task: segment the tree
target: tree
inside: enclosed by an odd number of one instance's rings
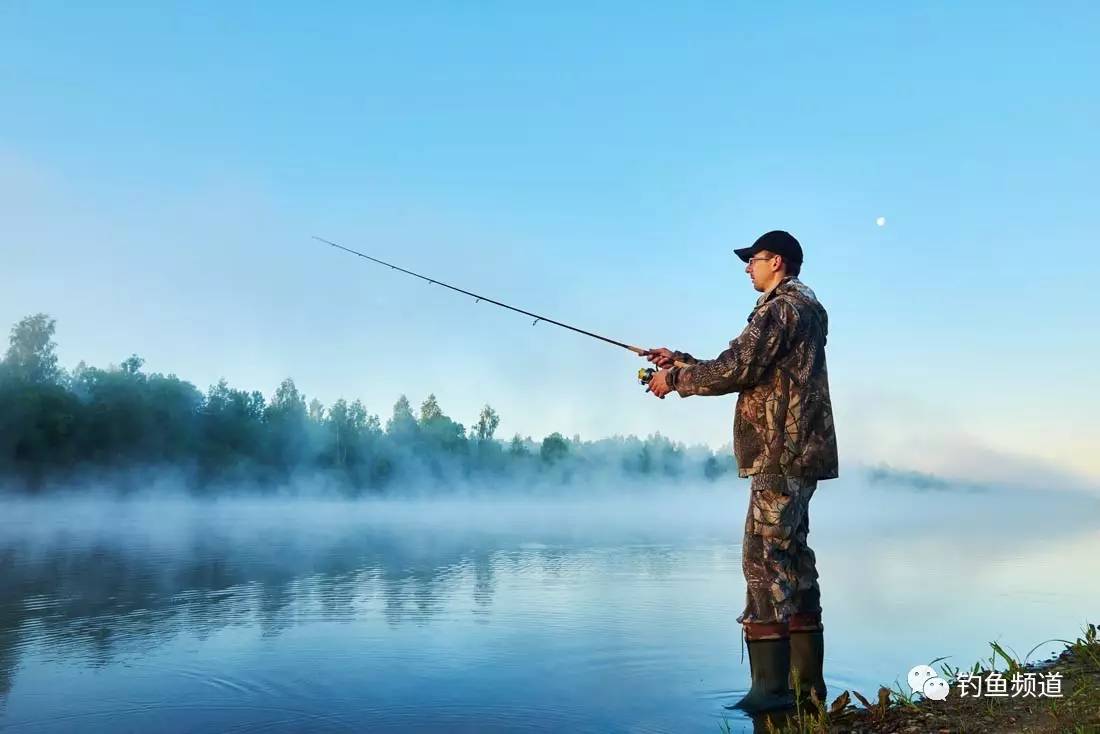
[[[299,392],[292,378],[287,378],[280,384],[265,411],[265,421],[268,427],[269,447],[268,460],[285,473],[298,464],[305,452],[306,446],[307,411],[305,397]]]
[[[540,456],[543,461],[549,464],[553,464],[563,459],[568,455],[569,449],[569,445],[565,438],[557,431],[544,438],[540,448]]]
[[[34,383],[56,383],[60,375],[55,352],[56,344],[52,339],[55,332],[56,321],[42,312],[24,318],[12,327],[8,348],[4,360],[5,367],[18,377]]]
[[[645,447],[648,459],[644,473],[648,473],[652,469],[659,468],[662,473],[668,476],[678,476],[681,472],[684,455],[682,448],[658,432],[646,438]]]
[[[719,466],[717,459],[712,455],[705,460],[703,472],[705,477],[709,480],[713,480],[721,476],[722,472]]]
[[[441,409],[434,394],[430,394],[426,400],[422,404],[420,410],[420,417],[419,421],[422,428],[432,423],[442,418],[443,414]]]
[[[373,441],[382,431],[378,415],[370,414],[360,400],[357,399],[349,406],[348,411],[349,420],[351,424],[356,430]]]
[[[441,449],[445,452],[452,453],[464,451],[467,445],[466,432],[464,426],[454,421],[444,414],[434,394],[430,394],[426,400],[421,404],[419,427],[421,436],[425,439],[424,447],[433,450]]]
[[[305,397],[298,390],[292,378],[286,378],[277,388],[267,409],[267,417],[272,418],[288,417],[305,419],[306,415],[306,408]]]
[[[404,394],[396,401],[384,434],[378,416],[369,414],[361,401],[337,400],[329,409],[300,393],[291,378],[280,383],[268,404],[260,392],[234,390],[222,379],[205,395],[175,375],[143,372],[144,362],[136,353],[107,370],[80,364],[69,375],[58,368],[53,339],[55,323],[43,313],[26,317],[12,328],[9,348],[0,361],[0,478],[23,476],[29,487],[40,486],[51,474],[80,467],[117,468],[152,465],[195,466],[199,482],[249,477],[267,484],[300,468],[323,466],[336,470],[351,487],[380,486],[402,475],[404,462],[416,462],[438,479],[505,472],[509,459],[517,465],[555,476],[566,483],[609,460],[620,462],[626,471],[654,475],[685,476],[689,468],[712,480],[738,468],[730,451],[716,457],[706,447],[685,447],[655,433],[643,441],[633,436],[582,442],[578,434],[568,439],[554,432],[538,443],[517,433],[508,443],[494,439],[501,419],[487,403],[468,432],[444,413],[434,393],[422,402],[417,417]]]
[[[39,384],[15,380],[0,379],[0,471],[19,473],[33,486],[50,470],[69,468],[80,456],[80,439],[83,432],[84,410],[78,398],[63,386],[49,383]]]
[[[637,470],[644,475],[651,473],[653,466],[653,461],[652,454],[649,444],[644,444],[638,456]]]
[[[732,455],[727,454],[721,456],[721,458],[711,455],[705,460],[703,469],[705,477],[709,480],[714,480],[732,471],[736,471],[736,462]]]
[[[417,423],[412,413],[410,404],[406,396],[402,394],[394,405],[392,415],[386,425],[386,433],[395,438],[407,438],[415,434],[417,429]]]
[[[347,462],[348,444],[355,441],[355,430],[350,426],[348,404],[342,397],[334,403],[328,412],[328,424],[334,444],[334,463],[338,466],[344,466]]]
[[[486,442],[492,440],[495,431],[499,425],[500,419],[497,413],[486,403],[482,410],[475,428],[475,433],[476,439],[480,442]]]
[[[347,414],[349,425],[357,432],[363,432],[367,430],[369,417],[366,410],[361,401],[357,399],[347,409]]]
[[[258,460],[264,427],[263,422],[266,411],[264,396],[258,391],[247,392],[229,387],[225,378],[209,388],[201,410],[201,417],[203,448],[200,463],[206,472],[215,473],[242,460]]]
[[[146,424],[149,428],[149,435],[144,439],[146,460],[172,462],[191,459],[200,443],[202,417],[203,395],[194,385],[171,374],[166,376],[160,373],[146,375],[138,373],[137,377],[130,375],[130,380],[136,383],[142,400],[140,409],[147,414]]]
[[[130,375],[136,375],[140,373],[141,368],[144,364],[144,360],[136,354],[133,354],[121,363],[120,370],[124,373]]]
[[[529,451],[525,442],[517,432],[511,440],[509,448],[509,454],[514,457],[520,457],[529,455]]]

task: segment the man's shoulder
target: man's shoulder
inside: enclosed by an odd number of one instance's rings
[[[824,307],[811,288],[796,278],[790,278],[777,287],[772,301],[780,301],[800,309],[807,308],[824,311]]]
[[[759,328],[770,328],[770,326],[783,326],[793,322],[797,322],[800,316],[800,308],[798,299],[781,293],[773,293],[769,299],[756,307],[749,318],[750,323],[756,323]]]
[[[815,292],[805,283],[795,276],[792,276],[787,278],[776,287],[776,297],[783,298],[796,298],[812,300],[816,302],[817,298]]]
[[[828,334],[828,313],[816,296],[813,290],[796,278],[791,278],[783,283],[777,290],[775,301],[783,304],[788,317],[801,321],[805,320],[809,326],[819,328],[824,334]]]
[[[816,296],[815,292],[796,277],[792,276],[787,278],[760,300],[749,317],[750,324],[755,323],[763,327],[764,322],[770,322],[785,327],[793,327],[803,320],[818,322],[827,330],[827,312]]]

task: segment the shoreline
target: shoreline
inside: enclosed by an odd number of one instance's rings
[[[754,731],[781,734],[839,734],[845,732],[873,734],[925,734],[978,734],[1019,732],[1084,734],[1100,731],[1100,638],[1096,624],[1088,623],[1075,641],[1063,640],[1064,649],[1042,662],[1023,664],[992,642],[993,654],[968,670],[952,669],[945,665],[935,672],[951,686],[945,700],[929,700],[919,694],[907,695],[903,690],[882,686],[873,697],[846,690],[828,702],[808,701],[795,711],[761,716],[754,721]],[[1028,682],[1049,681],[1052,692],[1047,696],[1043,682],[1031,691]],[[1001,695],[981,695],[992,691]],[[965,686],[968,695],[960,695]]]

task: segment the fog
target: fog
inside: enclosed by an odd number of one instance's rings
[[[430,393],[416,410],[400,395],[385,421],[355,400],[321,406],[286,379],[270,397],[218,383],[204,393],[175,375],[145,374],[139,356],[107,368],[59,369],[53,354],[53,321],[38,314],[17,323],[0,370],[0,725],[61,732],[75,722],[84,731],[272,729],[417,730],[555,728],[580,731],[598,715],[666,732],[712,725],[747,674],[733,663],[743,591],[740,550],[750,482],[738,476],[731,448],[686,447],[662,437],[495,437],[499,415],[487,404],[468,428],[448,416]],[[916,661],[947,653],[968,665],[991,624],[975,611],[989,598],[1006,598],[1028,610],[997,622],[1012,642],[1029,646],[1054,634],[1070,634],[1100,599],[1079,581],[1098,575],[1100,499],[1040,485],[1007,487],[938,477],[893,467],[842,465],[840,479],[820,483],[810,507],[810,542],[818,556],[832,648],[830,683],[870,691]],[[903,649],[883,617],[907,630]]]
[[[8,349],[0,365],[0,489],[31,494],[97,486],[122,493],[145,492],[162,485],[198,494],[252,493],[272,495],[349,496],[504,490],[528,494],[552,487],[620,485],[714,480],[737,470],[730,451],[678,444],[656,433],[647,437],[621,436],[590,440],[553,433],[536,440],[529,436],[495,437],[501,416],[487,403],[467,427],[446,414],[432,393],[424,397],[417,412],[406,395],[397,396],[387,419],[369,411],[362,401],[341,399],[327,407],[303,394],[289,377],[268,398],[259,391],[230,387],[223,379],[204,392],[174,374],[146,373],[137,354],[104,369],[81,364],[68,371],[57,365],[54,319],[36,313],[13,325]]]
[[[705,717],[735,695],[737,631],[733,618],[742,602],[740,546],[749,482],[728,476],[722,480],[588,488],[590,494],[529,495],[525,484],[450,495],[321,497],[305,486],[296,497],[219,494],[198,497],[168,481],[125,496],[92,484],[39,496],[7,495],[0,503],[0,718],[60,732],[71,715],[85,731],[121,725],[161,729],[164,719],[146,720],[187,692],[176,730],[220,730],[256,713],[269,729],[310,728],[309,722],[271,723],[274,712],[293,709],[303,717],[340,712],[341,729],[432,730],[469,720],[523,729],[522,711],[568,728],[609,704],[620,721],[641,715],[634,694],[645,690],[665,731]],[[831,635],[832,674],[840,685],[871,691],[917,660],[950,653],[966,664],[993,634],[1024,649],[1055,634],[1071,634],[1096,599],[1077,582],[1096,575],[1098,502],[1082,495],[966,488],[915,491],[911,476],[878,471],[821,483],[811,503],[811,543],[818,555]],[[1004,597],[1024,606],[1025,616],[974,617],[977,600]],[[901,650],[882,615],[905,626],[910,642]],[[560,669],[568,669],[571,693],[545,689]],[[591,701],[585,691],[604,691],[625,705]],[[45,691],[61,685],[71,693],[54,701]],[[439,684],[425,703],[426,679]]]

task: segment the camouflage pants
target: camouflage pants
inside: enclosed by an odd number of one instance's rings
[[[745,610],[737,621],[744,623],[787,622],[792,614],[819,614],[821,610],[815,555],[806,543],[809,530],[808,505],[818,483],[791,477],[758,474],[752,477],[751,493],[743,543],[743,568],[747,586],[747,601]]]

